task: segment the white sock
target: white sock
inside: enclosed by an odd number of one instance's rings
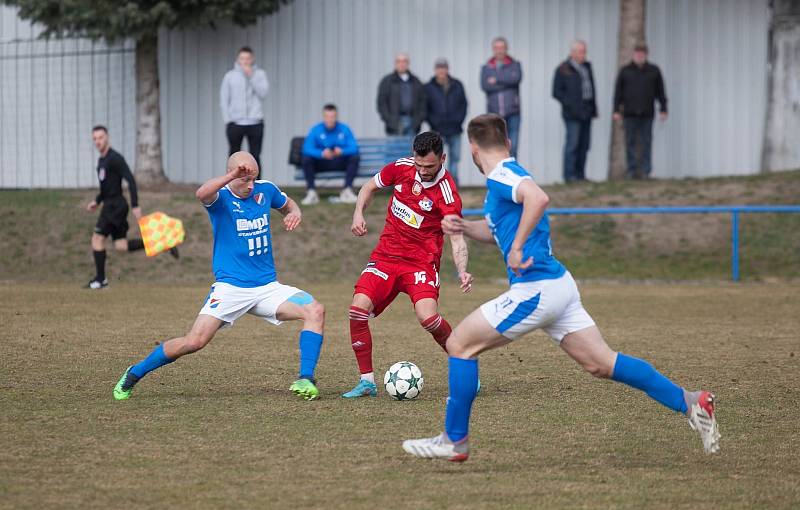
[[[361,380],[365,380],[373,384],[375,384],[374,372],[369,372],[371,373],[361,374],[360,378]]]

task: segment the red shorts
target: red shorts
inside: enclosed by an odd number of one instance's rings
[[[407,293],[414,304],[418,301],[425,298],[432,298],[438,301],[440,281],[437,269],[435,264],[427,263],[413,263],[400,260],[395,261],[373,260],[367,264],[355,286],[355,293],[362,293],[369,297],[374,306],[373,313],[377,317],[396,297],[401,292]]]

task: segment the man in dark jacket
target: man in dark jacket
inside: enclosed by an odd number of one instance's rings
[[[521,64],[508,55],[508,44],[506,39],[502,37],[496,37],[492,42],[493,57],[481,68],[481,86],[487,97],[487,112],[499,115],[505,119],[509,138],[512,144],[510,153],[512,157],[516,157],[518,145],[521,106],[520,105],[519,87],[522,77]]]
[[[463,131],[462,125],[466,116],[467,108],[467,101],[462,83],[449,75],[449,66],[447,60],[442,57],[435,61],[434,75],[425,86],[425,91],[427,99],[427,120],[432,130],[439,133],[447,145],[447,151],[449,159],[448,170],[457,182],[457,168],[460,157],[461,135]]]
[[[386,135],[397,135],[410,136],[418,133],[422,123],[425,119],[426,107],[426,102],[423,85],[417,77],[410,73],[409,68],[410,61],[408,55],[400,52],[395,58],[395,70],[383,78],[379,85],[377,101],[377,108],[382,120],[385,124]]]
[[[649,178],[652,168],[651,160],[652,128],[655,110],[653,101],[658,100],[660,108],[660,117],[663,122],[667,117],[667,100],[662,76],[659,68],[647,61],[648,50],[646,45],[638,44],[634,49],[632,62],[622,68],[619,73],[616,81],[614,99],[614,112],[613,117],[615,121],[623,120],[625,135],[627,170],[626,178]]]
[[[590,146],[591,120],[597,116],[595,87],[591,65],[586,59],[587,47],[585,42],[579,40],[572,43],[569,58],[560,64],[555,71],[552,94],[561,104],[566,130],[566,140],[564,148],[564,162],[563,175],[565,182],[586,181],[585,170],[586,156]]]

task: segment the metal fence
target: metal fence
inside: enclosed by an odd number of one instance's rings
[[[601,215],[624,214],[696,214],[727,213],[731,214],[731,277],[733,281],[740,281],[740,236],[739,215],[753,213],[800,213],[800,205],[786,205],[782,206],[768,205],[736,205],[734,206],[692,206],[660,207],[624,207],[578,208],[556,208],[548,209],[547,213],[551,215]],[[465,209],[461,212],[466,216],[483,215],[483,211],[479,209]]]

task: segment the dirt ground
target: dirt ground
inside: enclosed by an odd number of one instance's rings
[[[462,465],[408,458],[400,448],[401,440],[440,432],[447,389],[446,357],[418,326],[405,296],[371,324],[375,340],[375,362],[378,373],[404,358],[419,364],[427,382],[419,400],[395,403],[382,391],[378,398],[346,402],[338,396],[357,382],[356,366],[348,340],[346,315],[351,283],[310,283],[306,288],[329,308],[326,338],[318,373],[322,400],[301,402],[286,390],[297,372],[297,323],[275,327],[248,316],[221,334],[206,349],[143,378],[129,401],[115,402],[110,392],[123,370],[166,338],[182,334],[191,323],[208,289],[204,284],[116,283],[105,292],[80,291],[71,283],[1,283],[0,352],[0,508],[548,508],[797,508],[800,504],[800,395],[797,385],[800,368],[800,301],[797,284],[583,284],[583,300],[613,347],[648,360],[679,384],[717,392],[722,452],[708,457],[685,420],[632,389],[585,375],[540,332],[481,357],[482,392],[474,406],[470,460]],[[503,287],[483,282],[467,297],[445,284],[441,311],[454,323]]]

